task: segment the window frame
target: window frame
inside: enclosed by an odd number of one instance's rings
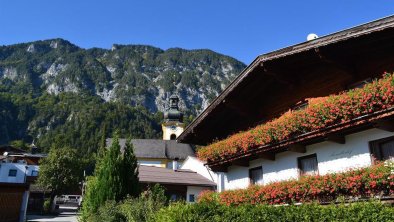
[[[9,177],[17,177],[17,169],[9,169],[8,176]],[[14,176],[12,173],[11,175],[11,172],[15,172]]]
[[[177,201],[179,198],[177,194],[175,193],[170,193],[169,198],[170,201]]]
[[[195,203],[196,201],[195,194],[189,194],[189,202],[191,203]]]
[[[364,85],[372,82],[372,78],[367,78],[356,82],[354,82],[346,86],[348,87],[345,87],[349,90],[353,89],[362,88]]]
[[[376,164],[381,161],[384,161],[383,158],[381,147],[381,144],[384,143],[392,141],[394,141],[394,136],[390,136],[388,137],[387,137],[375,140],[369,141],[369,148],[371,159],[372,164]]]
[[[38,176],[39,171],[37,170],[32,170],[31,172],[31,176]],[[36,173],[36,175],[33,174]]]
[[[298,102],[289,108],[293,111],[303,110],[306,109],[309,104],[309,101],[305,99],[299,101]]]
[[[263,180],[264,180],[263,169],[263,167],[261,166],[257,166],[259,167],[250,168],[249,171],[249,184],[252,185],[258,185],[257,181],[256,180],[253,184],[252,175],[252,171],[257,170],[261,170],[262,180]],[[260,181],[262,182],[264,181],[262,181]]]
[[[320,175],[319,171],[317,155],[315,152],[314,154],[306,155],[307,156],[302,156],[297,158],[298,167],[299,175],[300,177],[308,175],[301,169],[302,164],[301,166],[301,161],[305,160],[306,159],[315,158],[316,160],[316,170],[317,174],[315,175]]]

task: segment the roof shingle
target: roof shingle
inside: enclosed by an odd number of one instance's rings
[[[134,144],[133,145],[135,154],[137,158],[153,158],[178,159],[183,160],[187,158],[187,156],[195,156],[195,153],[191,145],[187,144],[177,143],[176,141],[172,140],[145,139],[134,139],[130,141]],[[118,139],[121,147],[122,153],[126,144],[126,139]],[[108,138],[106,142],[108,148],[112,143],[112,138]]]
[[[156,183],[163,184],[186,185],[192,185],[212,187],[217,185],[214,182],[200,175],[195,172],[188,170],[174,170],[165,168],[150,166],[139,165],[139,179],[141,183]]]

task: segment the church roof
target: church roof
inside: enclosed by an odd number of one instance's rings
[[[177,141],[173,140],[148,139],[133,139],[132,141],[134,149],[134,152],[137,158],[151,158],[178,159],[183,160],[187,158],[187,156],[195,156],[195,152],[191,145],[187,144],[177,143]],[[118,139],[121,147],[121,151],[123,152],[126,143],[126,139]],[[107,147],[111,146],[112,142],[112,138],[108,138],[106,142],[107,143]]]
[[[142,183],[156,183],[163,184],[186,185],[192,185],[205,186],[212,187],[217,185],[213,182],[193,171],[187,170],[174,170],[165,168],[150,166],[139,165],[139,181]]]
[[[179,101],[179,97],[177,95],[173,94],[174,95],[171,95],[169,99],[170,101],[170,105],[169,109],[164,112],[164,122],[169,122],[173,121],[178,122],[183,122],[183,114],[179,109],[179,104],[178,106]]]

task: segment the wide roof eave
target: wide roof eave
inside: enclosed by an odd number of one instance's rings
[[[211,104],[187,126],[183,133],[178,137],[177,141],[184,143],[190,143],[187,138],[194,130],[209,114],[212,111],[224,100],[228,94],[242,82],[249,73],[262,63],[269,61],[304,52],[313,49],[336,43],[368,34],[390,28],[394,28],[394,15],[386,17],[343,30],[323,36],[313,40],[304,42],[287,47],[264,54],[260,55],[253,60],[253,62],[244,69],[223,91],[219,96],[215,98]]]

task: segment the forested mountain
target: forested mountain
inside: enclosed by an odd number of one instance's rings
[[[207,50],[187,50],[176,48],[166,50],[144,45],[115,45],[109,50],[96,48],[84,49],[74,45],[64,39],[53,39],[0,47],[0,144],[5,144],[15,140],[34,141],[43,147],[59,144],[78,147],[87,152],[95,147],[105,125],[109,135],[115,129],[120,129],[122,136],[131,135],[136,138],[159,138],[161,133],[160,123],[167,99],[171,93],[177,93],[180,97],[181,108],[187,115],[187,122],[204,109],[246,65],[232,58]]]

